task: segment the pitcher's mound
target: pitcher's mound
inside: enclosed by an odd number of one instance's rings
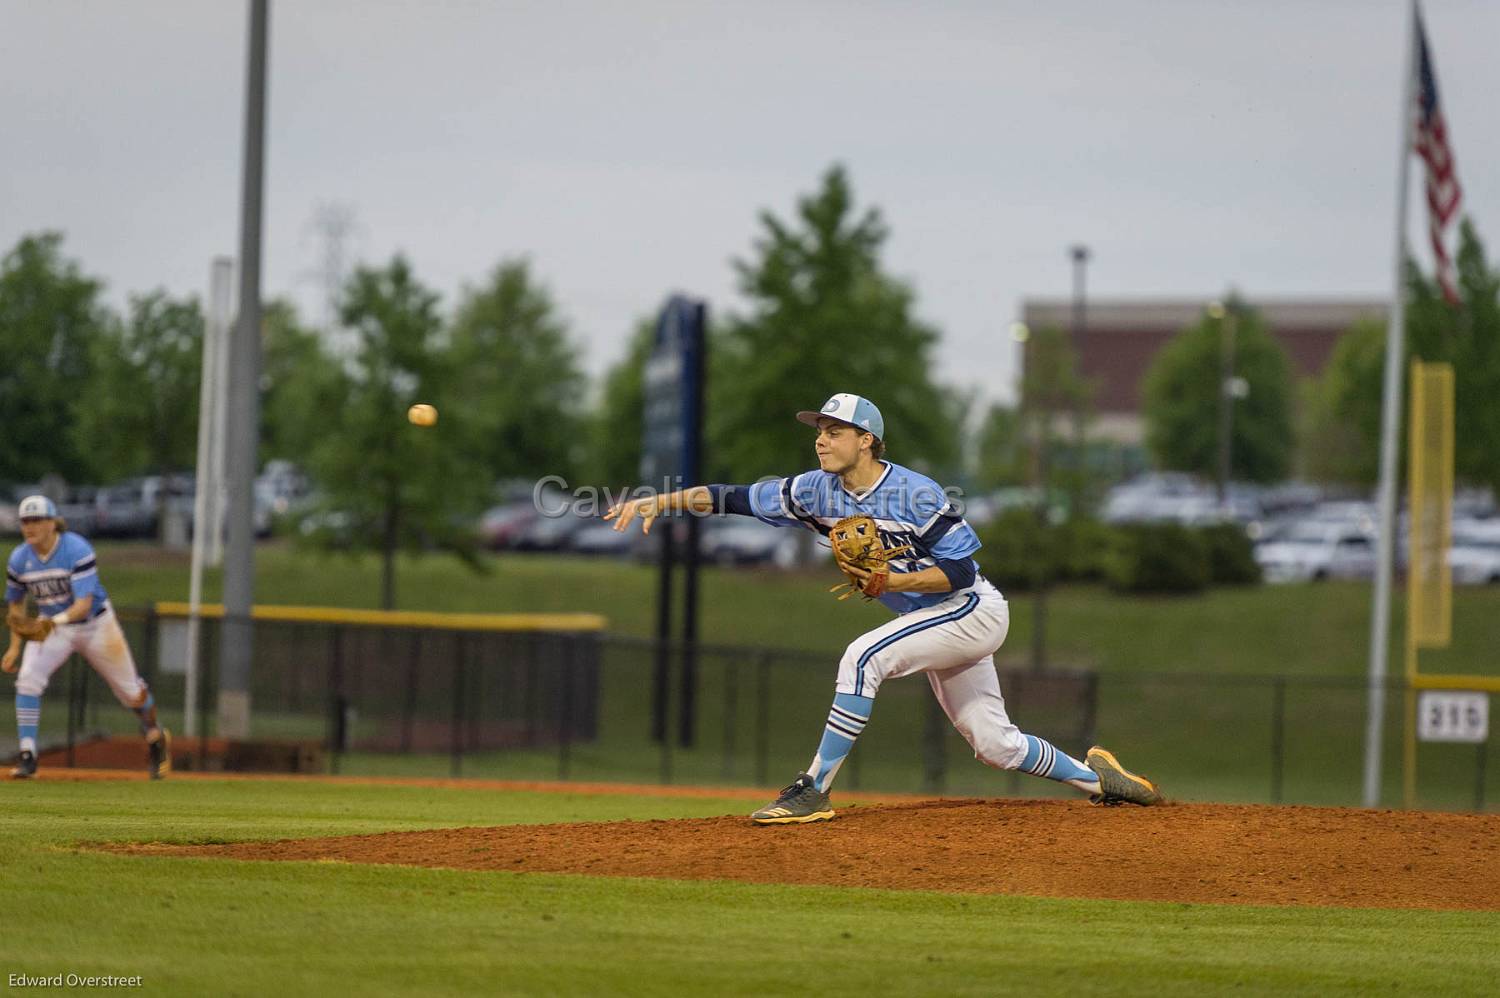
[[[126,852],[262,860],[328,860],[481,870],[529,871],[1114,899],[1255,904],[1500,910],[1500,815],[1196,804],[1148,808],[1098,808],[1079,802],[1028,800],[948,801],[845,808],[833,822],[759,828],[743,817],[469,828],[205,846],[137,845],[121,847]]]

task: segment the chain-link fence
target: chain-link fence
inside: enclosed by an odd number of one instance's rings
[[[770,786],[783,784],[807,765],[822,733],[837,667],[836,657],[766,648],[699,646],[693,658],[692,721],[682,739],[683,648],[594,632],[490,632],[337,623],[256,621],[251,738],[311,743],[321,751],[324,769],[340,773]],[[1001,672],[1010,715],[1020,726],[1079,756],[1098,740],[1181,799],[1357,805],[1360,799],[1367,687],[1359,676],[1225,675],[1206,672]],[[839,776],[839,788],[975,795],[1068,795],[1067,787],[982,766],[943,715],[922,676],[884,684],[869,726]],[[100,731],[128,732],[135,719],[115,705],[105,685],[77,660],[58,676],[44,704],[42,741],[56,745]],[[1419,754],[1419,802],[1426,807],[1470,808],[1500,799],[1498,766],[1487,766],[1488,745],[1424,745]],[[180,656],[180,623],[150,614],[122,614],[136,656],[155,689],[165,722],[182,731],[183,676],[172,667]],[[213,734],[218,622],[203,622],[199,731]],[[1393,682],[1388,697],[1385,801],[1399,801],[1402,691]],[[663,709],[671,738],[653,737]]]

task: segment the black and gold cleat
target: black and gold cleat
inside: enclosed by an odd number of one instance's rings
[[[170,750],[171,740],[169,731],[163,727],[154,728],[155,738],[148,732],[148,754],[149,758],[148,771],[151,779],[156,780],[163,779],[167,773],[171,771],[171,755]]]
[[[1095,803],[1110,805],[1128,802],[1143,806],[1157,805],[1165,802],[1165,798],[1153,782],[1124,768],[1112,753],[1096,745],[1087,752],[1086,763],[1099,779],[1101,792],[1093,798]]]
[[[753,821],[761,825],[803,823],[831,820],[836,814],[827,795],[818,790],[810,774],[802,773],[787,787],[783,789],[776,800],[751,815]]]
[[[18,756],[16,765],[11,771],[11,777],[15,779],[27,779],[36,776],[38,765],[35,753],[31,751],[22,751]]]

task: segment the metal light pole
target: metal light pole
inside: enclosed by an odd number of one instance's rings
[[[1055,402],[1047,385],[1035,375],[1033,367],[1039,360],[1030,329],[1023,323],[1012,324],[1011,333],[1014,340],[1023,346],[1023,412],[1029,409],[1035,423],[1034,429],[1032,478],[1038,497],[1035,511],[1036,523],[1033,536],[1043,540],[1049,525],[1048,504],[1048,484],[1050,477],[1050,443],[1052,408]],[[1033,603],[1032,668],[1036,671],[1045,670],[1046,590],[1046,580],[1043,565],[1045,550],[1039,548],[1037,556],[1038,569]]]
[[[1217,498],[1221,511],[1227,507],[1229,486],[1232,474],[1232,439],[1234,402],[1247,394],[1247,384],[1235,375],[1235,365],[1237,318],[1235,311],[1216,301],[1209,304],[1208,315],[1219,322],[1220,344],[1219,412],[1218,449]]]
[[[1081,335],[1084,330],[1086,322],[1086,266],[1091,254],[1087,246],[1080,244],[1070,247],[1070,255],[1073,262],[1073,287],[1072,332],[1075,337]]]
[[[254,634],[251,619],[254,565],[253,498],[258,430],[261,317],[260,283],[267,49],[269,0],[250,0],[243,174],[242,178],[239,318],[229,344],[230,376],[227,385],[227,428],[225,473],[227,492],[227,538],[223,576],[224,612],[220,653],[217,720],[219,735],[229,738],[247,738],[250,725],[250,677]]]
[[[1073,472],[1071,481],[1069,517],[1080,514],[1083,503],[1087,458],[1085,432],[1085,404],[1083,393],[1075,393],[1071,415],[1073,426]],[[1073,266],[1073,289],[1070,339],[1075,359],[1081,356],[1080,342],[1086,330],[1086,268],[1091,255],[1089,248],[1082,244],[1074,244],[1069,251]]]

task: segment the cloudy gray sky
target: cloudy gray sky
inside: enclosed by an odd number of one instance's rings
[[[620,355],[627,330],[673,289],[703,294],[720,313],[738,307],[730,259],[748,253],[762,208],[785,215],[833,161],[848,165],[860,200],[880,206],[892,230],[887,265],[917,288],[920,313],[945,331],[937,369],[945,380],[1005,398],[1016,375],[1007,329],[1025,297],[1069,292],[1068,244],[1091,246],[1090,291],[1102,295],[1215,295],[1232,284],[1250,295],[1384,295],[1390,286],[1399,91],[1407,6],[1402,0],[1075,2],[667,2],[659,0],[523,3],[273,0],[265,262],[266,294],[295,296],[312,319],[321,316],[319,205],[351,205],[357,224],[350,251],[371,262],[402,250],[448,303],[502,258],[525,253],[555,296],[596,373]],[[0,59],[5,154],[0,157],[0,245],[39,229],[63,229],[69,252],[108,283],[112,301],[155,287],[200,294],[213,255],[236,252],[246,5],[198,0],[3,0]],[[1492,240],[1500,220],[1500,135],[1494,127],[1500,6],[1490,0],[1428,0],[1425,13],[1465,195],[1464,207]]]

